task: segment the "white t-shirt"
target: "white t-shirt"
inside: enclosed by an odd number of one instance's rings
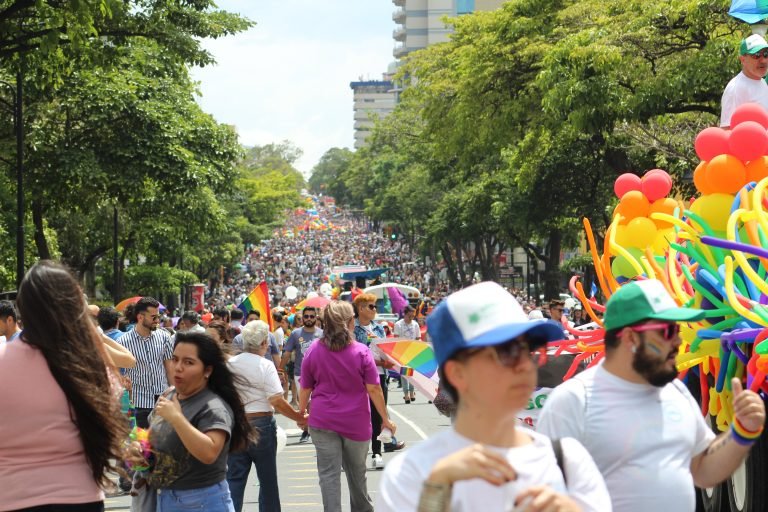
[[[275,366],[273,362],[255,354],[249,353],[241,353],[229,359],[228,363],[234,373],[243,377],[247,382],[247,386],[236,384],[240,397],[244,404],[246,413],[265,412],[275,412],[267,398],[278,394],[282,395],[283,391]]]
[[[280,326],[273,332],[278,347],[281,352],[282,352],[283,347],[284,343],[284,332],[282,327]]]
[[[406,324],[405,319],[399,319],[395,324],[393,330],[395,336],[401,337],[414,340],[419,340],[421,336],[419,323],[413,320],[408,324]]]
[[[739,72],[727,85],[722,96],[720,126],[725,127],[730,125],[732,115],[736,108],[745,103],[751,102],[760,104],[764,109],[768,110],[768,85],[763,79],[757,80],[749,78],[743,72]]]
[[[684,385],[678,379],[661,388],[646,384],[632,383],[616,376],[599,364],[556,387],[547,399],[536,426],[538,431],[553,438],[572,437],[580,441],[591,455],[603,475],[611,496],[614,511],[621,512],[675,511],[675,512],[695,511],[694,486],[690,468],[692,458],[703,452],[716,436],[702,418],[699,408]]]
[[[495,486],[481,479],[475,479],[456,482],[453,486],[450,511],[454,512],[503,511],[512,510],[518,493],[534,485],[547,485],[559,493],[566,493],[564,481],[548,438],[535,432],[525,431],[534,439],[531,444],[513,448],[491,448],[505,456],[518,474],[518,479],[503,486]],[[376,512],[416,512],[423,484],[437,461],[475,443],[457,433],[452,428],[434,436],[405,452],[400,454],[387,464],[376,499]],[[562,439],[564,465],[568,483],[567,493],[582,507],[583,512],[611,512],[610,500],[604,482],[588,453],[578,442],[572,439]]]

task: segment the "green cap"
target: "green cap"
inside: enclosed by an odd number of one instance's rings
[[[740,46],[740,55],[748,54],[753,55],[763,50],[764,49],[768,48],[768,43],[761,35],[753,34],[748,37],[742,40]]]
[[[611,296],[607,303],[604,318],[604,325],[606,330],[612,330],[638,323],[642,321],[652,319],[677,322],[682,321],[696,321],[704,318],[705,310],[678,307],[661,282],[657,280],[649,279],[629,283],[623,286]]]

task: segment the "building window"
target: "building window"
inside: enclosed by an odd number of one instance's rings
[[[475,0],[457,0],[457,14],[465,14],[474,12],[475,6]]]

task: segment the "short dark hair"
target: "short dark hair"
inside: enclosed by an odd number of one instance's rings
[[[550,309],[557,306],[564,307],[565,303],[563,300],[551,300],[549,303],[549,305]]]
[[[179,321],[180,321],[184,320],[197,325],[200,319],[199,316],[196,311],[189,310],[184,312],[181,316]]]
[[[254,315],[256,315],[259,320],[261,316],[259,311],[255,309],[253,309],[247,313],[247,316]]]
[[[228,321],[230,317],[229,312],[226,308],[220,307],[213,309],[213,316],[215,317],[222,318]]]
[[[275,322],[279,323],[282,322],[283,318],[283,316],[281,313],[277,312],[273,314],[273,318]]]
[[[16,323],[18,319],[16,310],[13,303],[7,300],[2,300],[0,303],[0,318],[12,317]]]
[[[403,313],[404,315],[408,313],[413,313],[416,311],[414,307],[410,305],[406,305],[403,310]]]
[[[302,312],[302,317],[305,312],[310,311],[315,312],[313,313],[317,314],[317,310],[316,308],[312,306],[307,306],[309,307],[305,307]]]
[[[611,350],[617,348],[619,344],[619,334],[624,327],[606,331],[604,338],[604,343],[606,350]]]
[[[156,299],[147,296],[139,299],[135,304],[134,308],[133,313],[137,316],[145,311],[150,307],[159,308],[160,304]]]
[[[97,319],[98,323],[102,330],[107,331],[116,328],[119,320],[119,312],[113,307],[101,307],[98,312]]]
[[[230,313],[230,316],[231,320],[241,320],[244,318],[244,314],[242,310],[238,308],[234,308]]]

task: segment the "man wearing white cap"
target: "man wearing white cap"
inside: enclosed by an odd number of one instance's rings
[[[756,33],[742,40],[740,47],[740,60],[742,67],[742,71],[728,83],[723,94],[721,102],[721,113],[720,126],[724,128],[731,128],[731,118],[736,108],[745,103],[755,103],[759,104],[768,111],[768,85],[763,78],[768,74],[768,42],[761,36]]]
[[[429,334],[433,340],[442,388],[452,396],[458,407],[454,426],[427,440],[393,459],[387,466],[381,482],[376,504],[377,512],[399,512],[403,510],[426,512],[519,510],[529,512],[551,511],[558,512],[592,511],[610,512],[611,504],[604,483],[594,463],[581,444],[572,439],[561,439],[560,463],[550,440],[540,434],[517,427],[516,413],[526,405],[536,385],[537,361],[545,354],[546,342],[562,339],[562,327],[549,320],[529,320],[513,296],[496,283],[484,282],[456,292],[438,305],[427,320]]]
[[[684,385],[677,378],[676,357],[681,343],[678,322],[694,322],[703,318],[705,311],[678,307],[660,281],[648,279],[624,285],[612,295],[606,306],[604,325],[606,330],[604,362],[578,375],[555,388],[549,396],[539,417],[537,430],[553,438],[569,436],[578,439],[592,455],[607,484],[615,512],[639,512],[658,511],[693,512],[695,508],[694,482],[699,487],[713,487],[728,477],[744,459],[762,431],[765,418],[765,408],[759,396],[749,390],[742,390],[739,379],[732,381],[734,419],[731,431],[716,437],[702,417],[697,405]]]

